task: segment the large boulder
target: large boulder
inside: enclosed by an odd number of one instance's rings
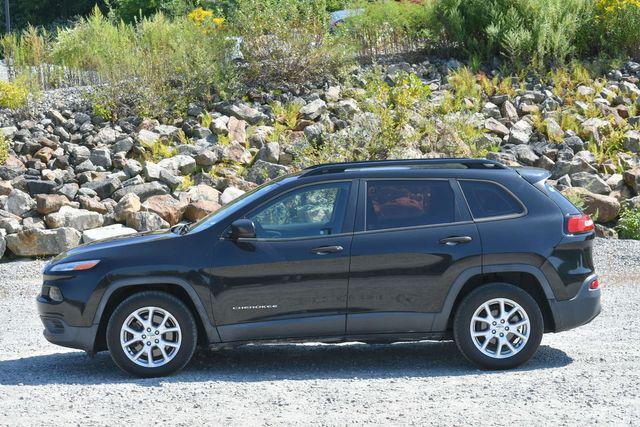
[[[599,194],[609,194],[611,191],[611,187],[598,175],[593,173],[585,172],[578,172],[570,175],[572,185],[578,187],[582,187],[594,193]]]
[[[262,184],[266,181],[288,173],[289,169],[285,166],[267,162],[262,160],[257,160],[249,170],[247,173],[247,179],[258,184]]]
[[[153,231],[162,229],[169,228],[169,224],[160,217],[160,216],[153,212],[136,212],[127,216],[126,223],[128,227],[131,227],[140,232]]]
[[[15,215],[21,216],[25,216],[29,212],[36,207],[36,203],[34,199],[28,194],[22,191],[17,189],[13,189],[7,197],[5,205],[6,210],[11,213]]]
[[[71,227],[77,230],[82,231],[94,228],[100,227],[103,225],[104,219],[102,215],[96,212],[83,209],[79,209],[68,206],[63,206],[58,212],[52,213],[45,216],[45,222],[49,228]]]
[[[224,190],[220,196],[220,204],[225,205],[229,203],[238,197],[244,194],[245,192],[237,187],[229,186]]]
[[[194,222],[199,220],[203,218],[209,214],[216,211],[220,208],[220,204],[218,202],[209,200],[201,200],[189,203],[184,213],[184,218],[190,222]]]
[[[110,197],[115,192],[123,186],[120,180],[116,178],[106,178],[104,179],[98,179],[90,181],[82,185],[82,188],[88,188],[94,190],[100,199],[104,199]]]
[[[18,216],[4,210],[0,210],[0,230],[4,230],[8,234],[16,233],[22,229],[22,219]]]
[[[82,234],[82,239],[83,243],[90,243],[96,241],[114,238],[124,236],[136,234],[137,232],[135,229],[127,227],[121,224],[115,224],[104,227],[102,227],[89,230],[85,230]]]
[[[33,228],[25,229],[15,234],[10,234],[6,236],[6,240],[7,248],[13,253],[18,256],[44,256],[57,255],[75,247],[80,243],[81,233],[73,228],[64,227],[55,229],[45,229]]]
[[[220,192],[214,188],[203,184],[192,187],[186,192],[190,201],[193,202],[204,200],[209,201],[213,201],[218,202],[220,197]]]
[[[188,203],[176,199],[170,195],[159,195],[157,196],[153,196],[146,200],[143,205],[144,210],[156,213],[171,226],[175,225],[180,221]]]
[[[137,195],[133,193],[129,193],[122,197],[118,202],[114,210],[115,220],[121,222],[125,222],[129,215],[140,211],[141,207],[141,203],[140,199]]]
[[[576,187],[572,187],[563,190],[562,193],[566,196],[571,195],[579,197],[584,203],[584,207],[583,211],[593,217],[595,221],[604,223],[612,221],[618,216],[621,208],[620,202],[615,197],[592,193],[584,188]]]
[[[126,186],[116,191],[112,196],[113,200],[119,201],[124,195],[132,193],[137,195],[141,201],[144,201],[150,197],[157,195],[161,195],[168,194],[168,188],[160,183],[156,181],[150,182],[141,184]]]
[[[73,204],[71,203],[67,197],[61,194],[39,194],[35,196],[36,204],[36,208],[39,214],[46,215],[57,211],[64,206],[69,206]]]

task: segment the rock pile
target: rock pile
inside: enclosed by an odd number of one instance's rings
[[[367,117],[361,108],[363,100],[354,100],[353,91],[336,84],[310,88],[304,93],[258,93],[250,95],[247,101],[219,102],[208,112],[198,105],[190,105],[184,118],[161,121],[129,116],[114,123],[99,119],[87,106],[77,102],[67,105],[57,97],[57,102],[31,114],[6,110],[0,114],[0,131],[10,143],[9,157],[0,168],[0,258],[5,251],[20,256],[54,255],[80,244],[106,238],[166,228],[182,221],[195,221],[216,210],[257,185],[294,169],[296,141],[308,140],[321,141],[329,135],[357,126]],[[477,112],[469,115],[468,120],[484,130],[483,136],[500,147],[499,152],[489,152],[488,157],[510,165],[535,166],[550,170],[552,182],[565,194],[582,197],[587,212],[597,216],[600,233],[614,237],[613,225],[623,207],[640,208],[640,130],[640,116],[632,115],[640,108],[639,65],[630,63],[610,74],[608,82],[598,89],[585,85],[576,88],[581,97],[592,101],[575,101],[570,109],[580,130],[562,129],[559,112],[565,112],[565,101],[554,94],[550,87],[530,85],[513,96],[504,95],[486,96]],[[439,103],[447,87],[446,70],[459,65],[452,61],[434,63],[426,62],[419,64],[394,64],[386,68],[387,81],[392,81],[399,71],[413,73],[430,85],[432,102]],[[602,160],[590,150],[588,140],[599,142],[602,136],[625,128],[621,138],[624,151],[617,154],[615,160]],[[273,108],[274,99],[300,105],[294,129],[289,129],[287,145],[272,137],[286,117],[277,116]],[[424,152],[418,146],[407,148],[400,157],[443,157],[447,152]],[[587,112],[595,108],[603,114],[589,118]],[[543,132],[534,119],[534,113],[543,119]]]

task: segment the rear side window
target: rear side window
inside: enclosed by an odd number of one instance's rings
[[[500,186],[494,183],[483,181],[466,181],[459,181],[474,218],[478,219],[512,215],[524,213],[524,207],[510,194]]]
[[[451,223],[455,221],[455,204],[454,193],[448,181],[444,180],[376,180],[367,182],[366,230],[375,230],[406,227]]]

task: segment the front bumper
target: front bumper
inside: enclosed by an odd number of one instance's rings
[[[94,325],[87,327],[70,326],[61,318],[49,316],[41,316],[41,320],[44,326],[43,336],[50,342],[57,345],[83,350],[90,353],[94,353],[94,346],[98,325]]]
[[[555,332],[561,332],[581,326],[590,322],[601,312],[601,289],[590,290],[589,285],[598,277],[594,275],[585,280],[576,296],[568,300],[559,301],[553,300],[549,300],[550,307],[554,318],[555,326]]]

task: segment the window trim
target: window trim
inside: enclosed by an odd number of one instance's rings
[[[296,240],[327,239],[325,238],[353,236],[353,223],[351,226],[351,231],[328,235],[310,236],[288,237],[281,238],[277,237],[265,237],[245,238],[231,239],[226,235],[232,222],[238,219],[246,218],[265,205],[293,191],[299,190],[305,187],[336,183],[346,183],[350,184],[347,204],[343,221],[343,226],[348,223],[348,219],[350,214],[350,209],[355,210],[355,203],[352,199],[355,190],[357,196],[358,187],[357,180],[351,179],[332,179],[334,180],[319,181],[311,182],[295,186],[280,192],[260,203],[246,212],[231,220],[222,233],[219,240],[232,240],[240,242],[282,242]]]
[[[501,183],[487,179],[455,179],[459,187],[468,210],[471,217],[475,223],[487,222],[520,218],[528,215],[528,209],[526,206],[514,193]],[[470,206],[461,184],[462,181],[479,182],[483,182],[495,185],[501,188],[515,200],[522,208],[522,212],[513,214],[490,216],[492,217],[476,218],[473,214],[473,212]]]
[[[362,230],[355,231],[354,235],[373,233],[403,231],[418,229],[450,226],[454,225],[471,224],[473,220],[456,220],[455,217],[453,222],[397,227],[369,230],[366,229],[366,219],[367,211],[366,206],[368,199],[368,183],[371,181],[444,181],[448,182],[451,190],[454,202],[454,216],[457,216],[458,196],[452,184],[452,178],[413,177],[377,177],[373,178],[363,178],[362,195],[362,206]]]

